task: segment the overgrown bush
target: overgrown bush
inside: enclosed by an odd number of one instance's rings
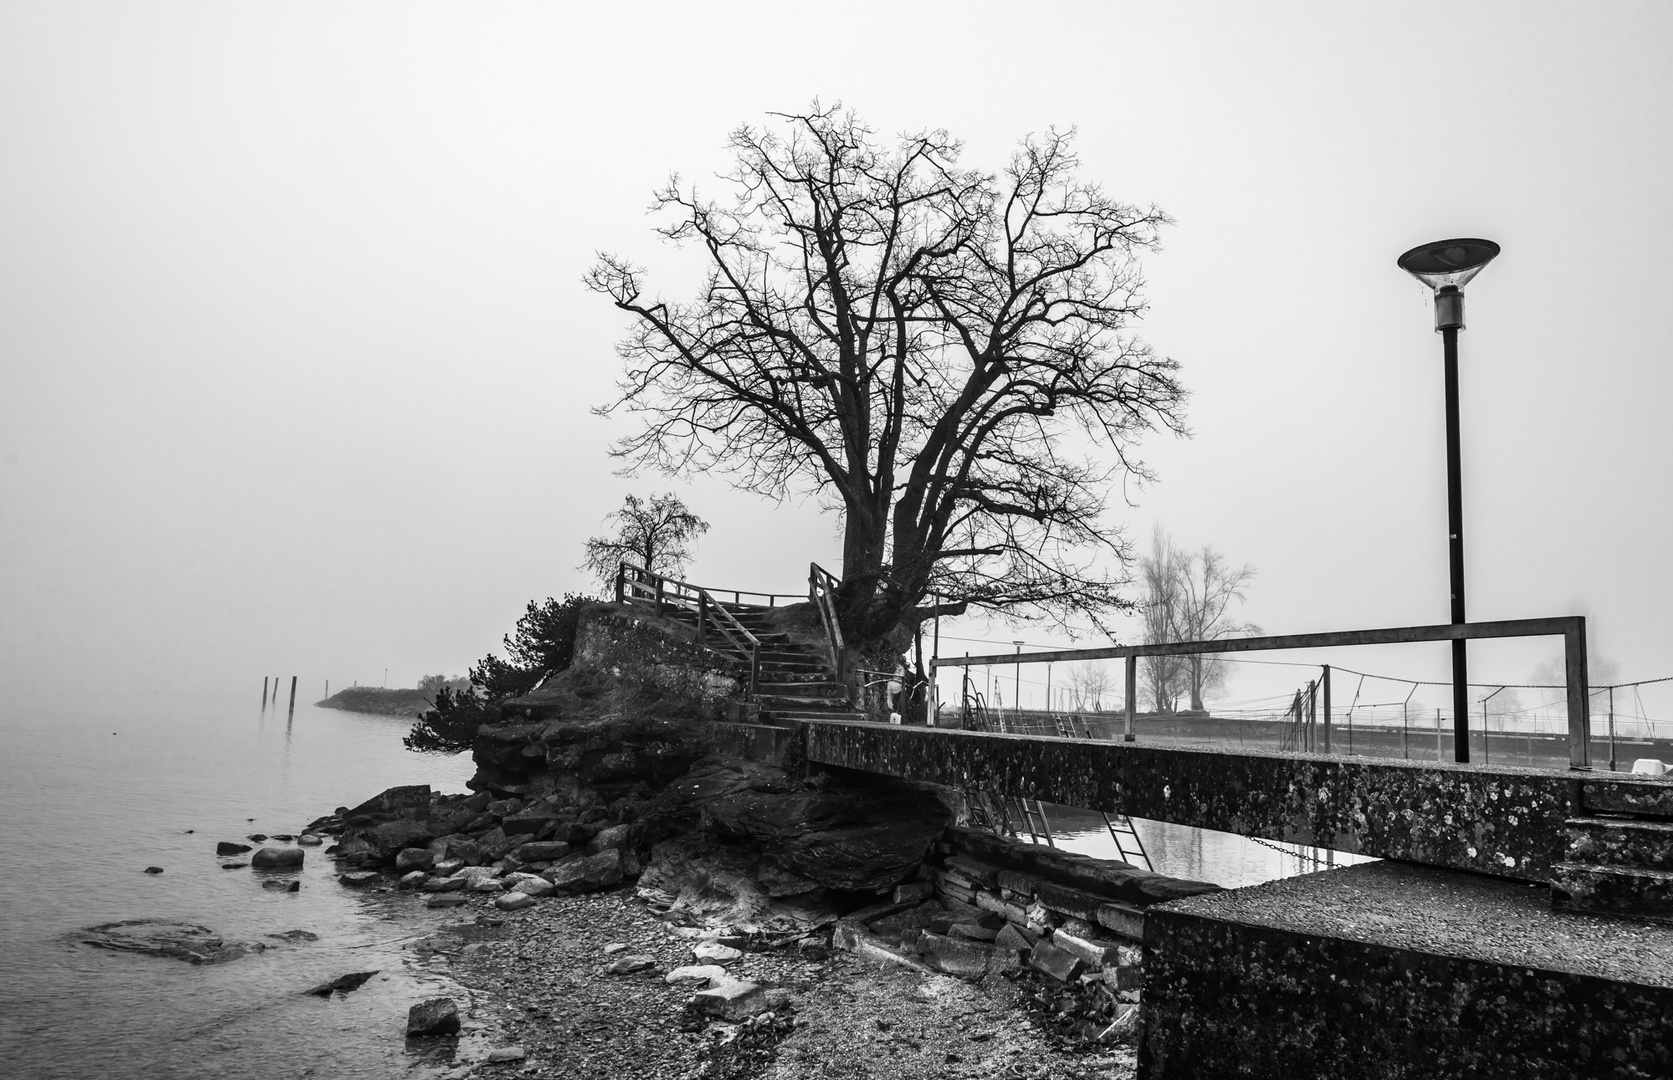
[[[456,753],[470,748],[478,727],[498,719],[500,702],[528,693],[546,679],[572,665],[580,610],[591,599],[583,595],[566,594],[561,601],[549,598],[541,604],[531,600],[511,635],[504,636],[505,660],[490,653],[470,669],[469,686],[457,687],[451,683],[437,688],[434,708],[421,714],[403,744],[410,750],[429,753]]]

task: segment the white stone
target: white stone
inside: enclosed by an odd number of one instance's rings
[[[1667,765],[1659,759],[1647,759],[1635,759],[1631,772],[1635,774],[1653,776],[1660,776],[1666,774],[1669,770]]]
[[[511,911],[520,910],[535,905],[537,902],[535,898],[524,893],[514,891],[503,894],[495,899],[494,906],[501,910]]]
[[[708,963],[722,963],[739,959],[743,954],[741,950],[712,941],[705,941],[700,943],[693,948],[693,955],[700,961]]]
[[[707,964],[705,965],[692,965],[679,967],[665,975],[665,982],[671,985],[690,983],[702,983],[706,985],[717,979],[727,979],[725,969],[717,965]]]

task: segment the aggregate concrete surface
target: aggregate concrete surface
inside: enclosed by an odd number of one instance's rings
[[[1375,862],[1271,882],[1257,886],[1184,899],[1166,905],[1168,911],[1323,937],[1334,936],[1370,944],[1515,966],[1532,967],[1659,987],[1673,987],[1673,926],[1551,910],[1548,887],[1396,862]]]

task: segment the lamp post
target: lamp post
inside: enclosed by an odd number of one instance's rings
[[[1020,723],[1021,715],[1020,688],[1020,651],[1024,642],[1020,640],[1013,640],[1018,658],[1015,665],[1014,709]]]
[[[1501,251],[1498,244],[1488,240],[1464,238],[1431,242],[1409,250],[1397,259],[1398,266],[1435,291],[1436,331],[1443,336],[1448,485],[1449,558],[1451,590],[1451,623],[1466,623],[1460,448],[1457,335],[1464,327],[1463,287]],[[1452,641],[1455,761],[1466,764],[1470,759],[1468,738],[1467,657],[1466,641],[1459,639]]]

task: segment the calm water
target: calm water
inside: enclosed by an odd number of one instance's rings
[[[0,904],[0,1073],[33,1079],[65,1077],[376,1077],[433,1075],[442,1064],[403,1038],[408,1005],[447,987],[442,972],[430,972],[404,939],[446,920],[437,912],[412,923],[412,897],[372,899],[337,886],[321,848],[309,848],[298,894],[266,890],[252,870],[222,870],[214,851],[217,840],[243,841],[248,833],[297,833],[311,819],[400,783],[428,783],[441,790],[463,792],[470,761],[414,755],[400,745],[410,721],[299,706],[294,720],[260,710],[259,685],[249,695],[182,702],[144,695],[31,708],[8,705],[0,717]],[[172,918],[208,926],[228,939],[253,941],[296,928],[320,937],[211,967],[88,948],[65,938],[80,927],[133,918]],[[349,971],[382,971],[359,991],[330,1001],[302,995],[301,990]],[[165,868],[161,876],[142,873],[149,864]]]

